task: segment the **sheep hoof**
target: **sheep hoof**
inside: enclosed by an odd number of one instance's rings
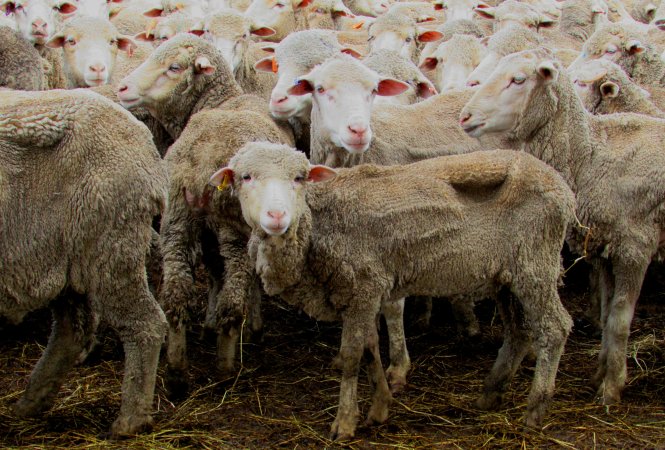
[[[110,439],[115,440],[121,439],[144,432],[150,431],[153,426],[153,420],[151,415],[143,414],[144,415],[122,416],[117,418],[112,425],[109,437]]]
[[[389,413],[388,405],[384,402],[379,402],[380,403],[378,406],[372,405],[368,414],[368,416],[364,423],[364,425],[368,426],[385,423],[388,419]]]
[[[41,414],[45,408],[41,406],[38,402],[29,401],[24,398],[20,398],[12,407],[12,411],[15,416],[23,418],[35,417]]]
[[[330,439],[334,441],[342,441],[349,440],[353,438],[355,433],[355,420],[347,418],[346,419],[337,417],[331,427]]]
[[[405,387],[407,383],[407,379],[406,375],[410,367],[403,367],[395,366],[391,365],[386,371],[386,376],[390,390],[391,394],[395,394],[401,392]]]
[[[598,389],[596,397],[596,401],[602,405],[608,406],[615,405],[620,403],[620,390],[615,388],[608,388],[605,383],[601,383],[601,385]]]
[[[545,411],[544,405],[543,407],[538,407],[534,410],[528,412],[526,418],[525,423],[527,427],[538,430],[542,430],[542,424]]]
[[[503,399],[503,395],[497,392],[489,392],[491,393],[486,393],[476,400],[475,405],[477,409],[484,410],[494,410],[499,409],[502,403]]]

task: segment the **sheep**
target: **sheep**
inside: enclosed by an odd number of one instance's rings
[[[629,8],[629,12],[634,19],[640,22],[647,24],[651,23],[655,16],[658,7],[660,6],[661,2],[660,0],[638,0],[633,3]]]
[[[406,105],[415,103],[421,99],[425,99],[437,94],[436,88],[412,62],[407,60],[397,53],[390,50],[379,50],[372,53],[363,59],[363,64],[377,73],[382,76],[399,80],[409,84],[409,89],[403,93],[396,96],[380,96],[375,99],[375,104],[379,104],[383,102]]]
[[[479,38],[484,38],[485,34],[481,28],[473,21],[464,19],[447,21],[435,30],[442,34],[442,38],[438,41],[428,42],[421,51],[420,59],[419,63],[422,64],[427,57],[431,57],[440,44],[452,38],[455,34],[464,35],[470,35]]]
[[[572,70],[584,62],[593,59],[605,58],[615,62],[624,69],[629,76],[637,83],[643,85],[665,85],[665,62],[661,58],[659,53],[650,45],[646,43],[646,36],[640,31],[629,25],[621,23],[611,23],[598,28],[583,45],[582,54],[569,66]]]
[[[116,329],[124,346],[125,362],[120,413],[111,427],[112,438],[134,434],[152,425],[151,411],[160,348],[166,331],[166,318],[148,288],[145,264],[151,238],[151,224],[154,216],[160,214],[166,200],[166,174],[147,129],[120,107],[91,92],[79,90],[71,91],[24,92],[16,91],[0,92],[0,206],[2,213],[0,248],[0,311],[12,321],[19,322],[28,312],[49,306],[54,314],[53,328],[46,349],[33,371],[25,392],[14,406],[14,413],[20,416],[34,416],[49,408],[54,402],[59,389],[82,350],[91,339],[98,319]]]
[[[252,230],[248,251],[266,292],[300,308],[317,320],[342,320],[341,357],[342,377],[337,415],[331,427],[332,439],[352,439],[359,413],[356,393],[359,364],[365,349],[370,357],[369,374],[374,392],[366,423],[385,422],[391,397],[380,359],[375,319],[380,309],[407,295],[487,295],[497,299],[504,318],[505,340],[476,405],[482,409],[498,407],[508,384],[532,342],[538,357],[527,408],[527,425],[539,426],[553,395],[556,370],[572,321],[559,299],[556,288],[560,270],[559,253],[574,210],[574,195],[555,171],[534,158],[519,152],[494,151],[432,159],[409,165],[389,167],[367,165],[340,170],[332,181],[310,184],[332,178],[335,172],[326,166],[310,165],[304,154],[289,147],[260,142],[245,145],[227,166],[212,174],[211,185],[220,187],[230,183],[241,205],[243,217]],[[533,236],[540,236],[535,246]]]
[[[45,70],[47,62],[42,59],[40,55],[33,45],[23,38],[20,34],[9,27],[0,26],[0,87],[7,87],[12,89],[29,90],[43,90],[46,86]]]
[[[403,2],[392,3],[385,14],[400,14],[409,16],[418,23],[429,22],[445,22],[444,15],[439,11],[435,10],[431,3],[419,1],[407,1]]]
[[[528,4],[514,0],[507,0],[494,7],[476,8],[474,11],[481,17],[487,19],[492,20],[494,31],[497,32],[509,27],[514,26],[529,28],[537,31],[541,27],[545,28],[554,26],[555,22],[552,18],[548,17]]]
[[[311,0],[253,0],[245,12],[245,15],[263,26],[269,27],[275,30],[275,34],[267,37],[268,41],[278,42],[282,40],[290,34],[294,32],[308,29],[304,10],[309,4]]]
[[[68,1],[64,1],[55,6],[51,0],[0,0],[0,8],[4,9],[6,14],[11,17],[16,21],[18,31],[30,42],[35,45],[43,45],[48,39],[51,34],[55,32],[61,21],[61,14],[70,14],[76,11],[76,5]]]
[[[407,59],[417,64],[419,57],[418,43],[437,41],[443,36],[440,32],[433,30],[426,30],[418,26],[415,20],[406,15],[395,13],[387,13],[377,18],[368,28],[369,42],[369,48],[371,52],[381,49],[392,50],[397,52]]]
[[[594,114],[609,114],[623,112],[631,112],[649,115],[654,117],[665,118],[665,113],[656,105],[650,99],[651,94],[633,82],[623,70],[616,64],[608,60],[599,59],[589,61],[571,73],[578,94],[587,110]]]
[[[306,18],[309,29],[323,29],[338,30],[347,28],[346,20],[351,20],[353,25],[360,23],[361,19],[356,20],[356,17],[350,10],[341,0],[313,0],[308,6],[306,10]],[[367,21],[369,18],[365,16],[364,20]]]
[[[154,18],[145,31],[142,31],[134,36],[134,39],[139,41],[150,42],[156,47],[165,41],[171,38],[175,35],[182,32],[190,32],[195,26],[199,20],[184,13],[180,12],[176,12],[165,17]]]
[[[108,20],[85,16],[80,16],[67,21],[60,30],[45,45],[53,49],[62,48],[64,53],[63,66],[69,88],[95,86],[109,83],[115,67],[118,50],[121,50],[131,55],[136,46],[133,40],[126,36],[120,35],[115,27]]]
[[[144,11],[143,14],[147,17],[155,17],[166,16],[173,13],[180,12],[198,19],[203,19],[205,16],[205,7],[207,2],[203,0],[159,0],[159,6],[153,7]]]
[[[582,42],[586,41],[598,26],[608,23],[608,9],[603,0],[566,0],[562,5],[562,9],[559,28],[561,32],[566,33]]]
[[[220,9],[215,13],[206,17],[201,31],[194,29],[193,32],[212,42],[221,53],[234,74],[236,80],[244,92],[253,94],[268,100],[274,85],[274,76],[256,70],[253,65],[265,55],[260,46],[251,41],[250,35],[265,37],[275,34],[274,30],[270,28],[256,25],[254,21],[245,15],[235,10],[229,9]]]
[[[223,371],[232,370],[240,327],[248,311],[256,311],[260,296],[248,265],[245,249],[249,233],[240,218],[239,207],[205,189],[206,179],[200,178],[205,171],[226,162],[243,143],[253,140],[266,140],[293,144],[293,137],[286,125],[278,125],[270,117],[264,101],[254,95],[243,95],[223,57],[210,43],[190,34],[179,34],[158,47],[148,59],[125,79],[119,89],[118,97],[125,108],[146,107],[175,140],[165,158],[169,175],[169,204],[162,218],[160,234],[164,264],[160,298],[169,322],[167,353],[168,368],[167,381],[172,395],[179,395],[186,386],[186,342],[187,310],[193,287],[193,270],[198,261],[202,260],[211,277],[212,287],[209,293],[209,314],[205,325],[218,330],[218,368]],[[227,217],[209,215],[209,205],[228,202]],[[260,327],[260,318],[249,315],[249,328],[256,332]]]
[[[132,36],[136,35],[141,32],[145,32],[149,27],[152,19],[151,19],[143,14],[149,6],[140,1],[138,2],[134,2],[118,10],[111,13],[110,20],[116,27],[121,34]]]
[[[477,90],[460,115],[461,126],[472,136],[494,135],[501,138],[503,142],[535,155],[559,171],[576,194],[578,205],[577,216],[585,226],[572,229],[568,240],[572,250],[585,256],[592,266],[592,301],[601,308],[602,340],[598,369],[592,380],[600,401],[606,405],[618,402],[626,379],[626,350],[632,317],[647,267],[652,259],[662,259],[665,222],[665,158],[660,141],[656,137],[665,135],[665,121],[638,114],[616,114],[593,116],[586,112],[567,73],[546,49],[535,49],[504,57],[487,82]]]
[[[542,45],[542,38],[536,33],[531,30],[518,27],[510,27],[496,33],[489,38],[487,44],[487,53],[480,63],[467,78],[467,86],[475,86],[484,82],[501,58],[509,54],[536,47]]]
[[[447,23],[448,22],[460,20],[467,20],[471,21],[475,16],[474,12],[476,8],[481,9],[490,8],[490,5],[480,0],[436,0],[432,3],[435,10],[443,10],[445,13]]]
[[[437,89],[441,92],[454,89],[463,89],[469,76],[480,63],[484,57],[486,52],[486,47],[482,45],[481,40],[471,35],[454,35],[450,39],[440,44],[436,50],[432,55],[427,57],[421,62],[420,67],[425,70],[436,70],[434,78]]]
[[[353,14],[373,17],[377,17],[384,13],[388,10],[390,2],[389,0],[347,0],[343,3],[350,9]]]

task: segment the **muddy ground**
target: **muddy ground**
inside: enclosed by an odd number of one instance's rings
[[[245,343],[241,370],[233,377],[220,379],[214,368],[215,349],[213,341],[201,337],[201,327],[195,327],[190,335],[191,395],[177,404],[168,401],[163,382],[163,363],[158,378],[154,432],[120,442],[109,442],[98,437],[109,428],[119,409],[123,354],[121,347],[111,330],[102,333],[100,352],[72,372],[68,382],[62,388],[53,409],[40,419],[20,420],[13,417],[9,408],[26,386],[29,373],[44,348],[50,325],[48,312],[35,313],[19,326],[4,326],[0,331],[0,447],[115,448],[321,448],[336,446],[326,438],[335,415],[340,373],[329,366],[339,346],[340,326],[317,323],[275,301],[265,301],[265,336],[262,344]],[[356,439],[345,445],[350,448],[607,448],[665,448],[665,276],[662,266],[651,267],[635,316],[628,353],[629,378],[621,405],[608,408],[597,405],[587,382],[595,369],[599,340],[578,326],[571,334],[559,369],[556,395],[542,432],[523,428],[522,422],[534,361],[525,361],[509,388],[503,410],[489,413],[477,410],[472,406],[501,343],[502,328],[491,301],[476,306],[482,328],[482,337],[471,341],[458,335],[447,304],[436,303],[431,328],[424,332],[411,329],[408,342],[413,364],[407,388],[394,399],[389,420],[381,426],[359,427]],[[561,292],[563,301],[573,316],[580,317],[587,298],[584,268],[580,266],[571,271]],[[361,411],[367,412],[369,397],[367,379],[363,372],[359,392]]]

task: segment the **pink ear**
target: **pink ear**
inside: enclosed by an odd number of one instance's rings
[[[417,85],[417,90],[418,94],[420,97],[425,99],[437,94],[436,88],[430,83],[426,82],[419,82]]]
[[[434,57],[428,57],[420,64],[419,68],[425,70],[433,70],[437,67],[438,61],[438,59]]]
[[[130,39],[125,37],[121,37],[119,38],[118,39],[118,48],[121,50],[126,51],[128,56],[132,57],[134,51],[137,47],[136,43],[135,43]]]
[[[333,18],[344,17],[354,18],[356,16],[348,14],[346,11],[340,10],[333,10],[332,12],[332,16]]]
[[[15,12],[16,5],[12,2],[9,2],[5,4],[5,14],[8,15]]]
[[[195,73],[202,73],[206,75],[210,75],[214,73],[217,68],[213,65],[212,65],[207,57],[203,56],[198,56],[195,61]]]
[[[478,7],[474,8],[474,12],[481,17],[485,18],[486,19],[494,19],[494,13],[495,15],[494,9],[493,7],[481,6],[479,5]]]
[[[442,4],[441,3],[437,3],[435,4],[434,5],[434,10],[442,10],[444,9]]]
[[[46,47],[53,48],[60,48],[64,46],[65,37],[62,35],[57,35],[52,38],[52,39],[45,43]]]
[[[296,9],[300,8],[304,8],[310,5],[312,0],[303,0],[298,4],[296,5]]]
[[[398,80],[389,78],[386,78],[381,80],[378,84],[377,91],[377,95],[384,96],[393,96],[398,95],[404,92],[409,88],[408,84]]]
[[[420,42],[431,42],[439,40],[443,38],[443,34],[437,31],[433,31],[429,30],[431,31],[426,31],[420,34],[417,39]]]
[[[275,30],[269,27],[261,27],[251,31],[251,34],[264,37],[270,36],[275,34],[276,32]]]
[[[140,41],[149,42],[153,42],[155,38],[154,34],[150,33],[146,34],[145,32],[141,32],[134,36],[133,39]]]
[[[362,59],[363,55],[362,55],[358,52],[355,50],[351,48],[343,48],[341,51],[342,53],[347,54],[357,59]]]
[[[267,72],[272,72],[273,62],[274,57],[266,57],[256,62],[254,66],[255,70]]]
[[[228,185],[233,185],[234,175],[234,171],[228,167],[224,167],[215,172],[209,179],[209,185],[216,187],[220,190],[224,188]]]
[[[307,181],[317,183],[315,182],[319,182],[326,181],[335,177],[337,173],[334,169],[321,165],[312,165],[308,176]]]
[[[162,15],[163,9],[157,8],[155,8],[145,12],[144,13],[143,15],[147,17],[159,17]]]
[[[298,79],[295,85],[288,89],[287,92],[290,95],[297,95],[295,96],[303,95],[314,92],[314,89],[312,85],[308,80],[304,79]]]
[[[429,16],[425,17],[422,17],[418,18],[416,22],[419,23],[431,22],[436,20],[436,18]]]
[[[62,14],[70,14],[74,13],[77,9],[77,8],[74,4],[68,3],[64,3],[59,6],[58,7],[58,11]]]
[[[201,36],[205,33],[205,31],[201,29],[191,29],[193,30],[189,30],[189,33],[200,37]]]

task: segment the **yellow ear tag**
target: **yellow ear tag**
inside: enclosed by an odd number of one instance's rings
[[[363,21],[359,22],[358,23],[353,25],[352,28],[355,29],[359,29],[363,26],[365,22]]]
[[[226,173],[223,178],[222,183],[216,188],[220,191],[224,190],[230,183],[229,177]]]
[[[145,37],[148,38],[150,34],[156,27],[158,22],[156,18],[154,18],[149,22],[145,31]]]

